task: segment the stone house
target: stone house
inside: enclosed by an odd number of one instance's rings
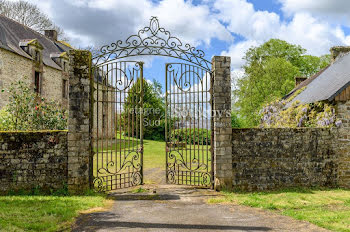
[[[4,16],[0,16],[0,89],[7,89],[11,83],[20,80],[26,82],[32,89],[46,99],[53,100],[57,102],[67,109],[68,102],[68,73],[69,59],[66,53],[72,48],[66,43],[58,41],[56,30],[45,30],[45,36],[19,23]],[[9,97],[6,92],[0,92],[0,108],[6,105]]]
[[[46,99],[55,101],[65,108],[68,109],[69,79],[69,58],[67,52],[73,48],[64,42],[58,41],[56,30],[46,30],[44,35],[33,30],[9,18],[0,15],[0,89],[8,89],[11,83],[21,80],[28,84],[32,89]],[[99,111],[100,116],[95,115],[94,120],[93,133],[95,137],[99,130],[100,138],[111,137],[115,134],[113,131],[115,117],[113,116],[114,108],[113,104],[109,104],[103,103],[104,111]],[[113,98],[111,89],[95,78],[95,100],[98,92],[99,99],[104,99],[104,101],[112,101]],[[9,93],[0,91],[0,109],[8,103]],[[94,112],[97,112],[96,106],[102,107],[102,102],[94,104]],[[107,112],[111,112],[109,118],[105,116]],[[102,91],[107,88],[110,91]]]

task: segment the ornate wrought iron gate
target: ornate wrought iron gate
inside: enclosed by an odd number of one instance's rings
[[[186,185],[192,185],[208,187],[212,187],[213,183],[213,159],[210,145],[212,144],[211,128],[213,127],[211,117],[211,81],[211,73],[204,68],[184,63],[171,63],[166,65],[166,163],[166,177],[167,183]]]
[[[187,63],[172,63],[166,65],[166,177],[168,183],[213,187],[213,159],[211,146],[212,142],[211,97],[211,62],[205,59],[205,53],[171,35],[171,33],[160,26],[157,17],[152,17],[149,24],[134,35],[129,36],[125,41],[119,40],[112,44],[103,46],[94,57],[94,76],[91,80],[92,91],[91,89],[93,128],[93,186],[100,190],[110,190],[138,185],[143,183],[143,114],[143,64],[139,62],[125,61],[118,60],[135,56],[164,56],[182,60]]]
[[[93,111],[93,175],[94,177],[93,184],[96,189],[101,191],[105,191],[128,187],[143,184],[143,125],[142,127],[143,113],[143,62],[126,61],[118,62],[114,61],[95,66],[93,69],[92,97]]]

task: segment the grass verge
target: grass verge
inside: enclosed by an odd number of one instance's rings
[[[27,231],[70,231],[71,226],[74,221],[74,218],[78,216],[79,212],[98,207],[105,207],[108,201],[106,199],[104,195],[80,196],[27,196],[24,195],[20,196],[0,196],[0,231],[12,232]]]
[[[292,217],[298,220],[307,221],[324,228],[335,231],[341,231],[346,232],[350,231],[350,190],[334,189],[292,189],[288,190],[271,192],[251,193],[227,192],[223,192],[223,198],[211,199],[210,198],[209,203],[231,203],[238,204],[275,211],[280,214]]]

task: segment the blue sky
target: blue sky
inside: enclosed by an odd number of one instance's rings
[[[240,68],[244,62],[242,58],[246,50],[252,46],[257,46],[271,38],[279,38],[294,44],[298,44],[307,49],[309,54],[320,55],[327,53],[332,45],[350,45],[350,1],[346,0],[213,0],[93,0],[61,0],[59,5],[56,0],[27,0],[38,5],[55,23],[64,29],[74,46],[82,48],[89,46],[99,47],[121,39],[125,39],[128,35],[133,34],[143,27],[147,25],[151,16],[158,16],[161,25],[182,40],[205,51],[208,60],[215,55],[224,55],[231,56],[232,62],[232,69],[237,75],[242,75]],[[145,76],[150,79],[155,78],[164,84],[164,64],[167,60],[160,58],[148,58],[145,72]]]

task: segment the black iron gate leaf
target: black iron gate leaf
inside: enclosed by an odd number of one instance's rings
[[[120,62],[111,62],[95,66],[93,74],[94,82],[92,91],[93,101],[93,175],[93,187],[100,191],[105,191],[135,186],[143,183],[143,171],[142,167],[143,159],[143,128],[142,124],[143,110],[143,63],[132,61],[122,61]]]
[[[201,67],[196,66],[184,63],[170,63],[166,65],[166,178],[168,183],[184,185],[191,185],[207,187],[212,187],[213,181],[213,162],[211,148],[211,141],[212,135],[211,126],[211,73]]]

